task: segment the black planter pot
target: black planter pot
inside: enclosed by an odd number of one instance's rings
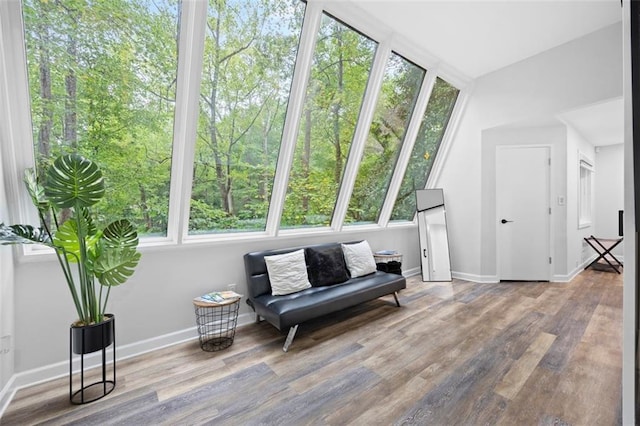
[[[106,320],[100,323],[83,326],[72,326],[71,328],[73,353],[78,354],[88,354],[102,349],[107,347],[113,343],[114,335],[114,318],[113,314],[105,314]]]
[[[115,327],[115,318],[113,314],[105,314],[106,318],[103,322],[86,326],[70,326],[69,361],[69,383],[70,403],[75,404],[84,404],[99,400],[113,391],[116,384],[116,350]],[[101,351],[101,375],[98,381],[89,384],[85,383],[85,355],[97,351]],[[74,391],[74,354],[79,354],[80,368],[75,376],[79,376],[80,388]],[[110,345],[113,359],[110,369],[107,365],[107,349]],[[108,378],[108,370],[112,371]]]

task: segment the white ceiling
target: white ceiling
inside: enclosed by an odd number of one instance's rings
[[[619,98],[564,113],[559,118],[574,128],[594,146],[601,146],[619,144],[623,143],[624,139],[624,124],[623,99]]]
[[[397,34],[424,48],[430,53],[469,77],[474,78],[514,63],[612,24],[620,21],[622,16],[620,0],[540,0],[536,1],[512,0],[493,1],[471,0],[350,0],[356,5],[391,28]]]
[[[468,77],[474,79],[481,76],[621,21],[622,13],[620,0],[504,0],[498,1],[468,0],[349,0],[356,6],[390,28],[392,32],[423,48],[429,53]],[[623,143],[623,99],[617,99],[563,113],[559,118],[573,127],[584,137],[595,146]]]

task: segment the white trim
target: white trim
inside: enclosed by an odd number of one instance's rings
[[[455,271],[451,271],[452,278],[471,282],[488,284],[486,283],[497,283],[500,281],[496,275],[483,275],[473,274]]]
[[[594,176],[595,174],[594,161],[582,151],[578,150],[577,158],[578,158],[577,196],[578,200],[577,205],[577,217],[578,229],[584,229],[592,226],[593,222],[594,208],[593,210],[594,194]],[[583,185],[582,170],[588,172],[587,184],[589,193],[587,201],[588,205],[583,205],[582,193]],[[583,208],[587,208],[589,212],[584,216],[589,216],[583,218]]]
[[[172,163],[171,170],[167,238],[171,242],[181,243],[188,234],[192,181],[199,114],[200,84],[201,84],[207,14],[207,1],[183,2],[182,21],[180,25],[179,51],[177,77],[176,102],[174,114],[174,125]]]
[[[293,161],[299,128],[300,120],[306,97],[307,87],[312,67],[316,41],[322,18],[322,10],[316,2],[309,2],[306,6],[304,19],[298,47],[298,53],[294,70],[285,119],[270,201],[265,230],[267,234],[274,236],[278,234],[287,191],[290,171]]]
[[[408,125],[402,142],[401,149],[396,162],[386,195],[378,220],[378,224],[383,227],[387,225],[394,207],[409,163],[420,127],[424,119],[427,108],[437,77],[437,73],[433,70],[429,70],[423,79],[421,87]]]
[[[350,148],[341,184],[332,219],[332,228],[339,231],[343,228],[345,218],[351,198],[355,183],[377,104],[378,96],[381,90],[387,63],[391,54],[391,48],[389,44],[385,43],[378,46],[375,55],[368,81]]]

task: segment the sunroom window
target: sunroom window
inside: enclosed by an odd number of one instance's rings
[[[100,165],[108,179],[107,203],[100,203],[95,207],[99,216],[106,222],[123,217],[134,223],[141,235],[166,235],[167,229],[174,111],[176,88],[178,22],[180,4],[175,1],[157,0],[153,2],[110,1],[85,3],[67,0],[51,1],[25,0],[23,4],[24,24],[35,158],[38,174],[57,156],[64,153],[76,152],[89,157]]]
[[[253,231],[264,230],[281,139],[305,6],[304,2],[230,0],[209,2],[200,97],[200,113],[197,130],[189,224],[190,233]]]
[[[390,219],[396,221],[401,220],[405,221],[412,220],[415,214],[416,206],[415,190],[420,189],[425,189],[426,184],[452,112],[458,96],[459,90],[440,78],[437,78],[432,91],[411,155]]]
[[[345,223],[372,223],[377,221],[381,210],[406,132],[425,74],[425,70],[393,52],[387,64],[373,119],[345,220]]]
[[[313,63],[300,125],[281,223],[281,228],[326,226],[330,224],[345,166],[377,46],[375,42],[324,13],[314,52]]]

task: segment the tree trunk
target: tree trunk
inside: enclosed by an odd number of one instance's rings
[[[38,11],[40,15],[37,26],[40,37],[38,42],[39,62],[39,72],[40,94],[42,107],[40,115],[40,121],[37,139],[37,157],[36,162],[38,163],[43,159],[47,159],[50,155],[50,144],[53,125],[53,118],[51,78],[49,45],[50,41],[50,32],[46,17],[48,12],[44,10],[45,4],[40,4]],[[44,170],[38,169],[38,173],[40,176]]]
[[[150,216],[147,202],[147,198],[145,189],[143,185],[139,185],[140,197],[143,214],[146,230],[149,231],[153,228],[153,224]]]
[[[333,106],[333,140],[335,155],[334,180],[336,184],[336,191],[339,191],[339,187],[343,165],[343,157],[341,149],[340,126],[340,115],[342,108],[342,101],[344,89],[344,62],[342,44],[342,31],[338,30],[337,34],[339,58],[338,62],[337,83],[337,99]]]
[[[311,108],[310,104],[305,110],[305,122],[304,143],[304,147],[302,159],[302,176],[304,181],[308,183],[310,172],[311,141],[311,127],[312,125]],[[308,191],[304,191],[304,194],[302,198],[302,208],[303,212],[308,213],[309,209],[309,200]]]
[[[77,42],[74,34],[70,34],[67,41],[67,51],[69,64],[65,78],[65,86],[66,92],[64,126],[64,139],[67,144],[75,150],[78,146],[77,133],[77,78],[75,72],[75,67],[77,63]]]
[[[223,209],[230,214],[230,208],[228,196],[227,178],[225,175],[221,153],[218,140],[217,129],[216,107],[217,99],[217,88],[219,80],[220,66],[220,31],[221,9],[219,9],[218,19],[216,21],[213,40],[215,41],[214,54],[214,64],[211,89],[209,103],[209,135],[211,142],[211,147],[214,154],[216,178],[220,199]]]

